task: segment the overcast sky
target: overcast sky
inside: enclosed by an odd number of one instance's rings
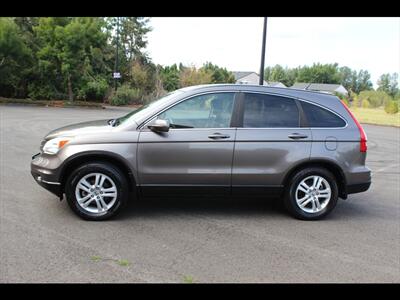
[[[374,87],[379,76],[384,73],[400,72],[400,18],[313,18],[295,17],[287,18],[269,17],[268,21],[266,51],[266,66],[272,66],[279,63],[283,66],[294,67],[301,65],[311,65],[315,62],[326,63],[332,63],[336,62],[341,66],[347,66],[355,70],[365,69],[370,72]],[[148,35],[148,45],[147,50],[154,63],[165,65],[176,63],[193,64],[197,67],[208,61],[232,71],[255,71],[259,73],[263,18],[250,17],[244,18],[202,18],[152,17],[149,25],[154,29]]]

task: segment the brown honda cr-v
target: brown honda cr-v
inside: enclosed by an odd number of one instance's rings
[[[339,197],[345,199],[348,194],[366,191],[371,183],[371,172],[365,165],[367,146],[367,139],[364,130],[345,105],[334,95],[295,89],[245,85],[224,84],[195,86],[178,90],[167,95],[124,116],[110,120],[93,121],[70,125],[54,130],[44,137],[38,154],[34,155],[31,164],[31,173],[38,183],[62,199],[64,194],[72,210],[82,218],[90,220],[103,220],[114,216],[121,211],[130,198],[160,195],[177,197],[183,194],[189,198],[202,195],[215,196],[255,195],[267,198],[273,196],[282,198],[287,209],[296,218],[311,220],[322,218],[333,210]]]

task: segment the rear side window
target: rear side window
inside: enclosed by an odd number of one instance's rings
[[[248,128],[276,128],[299,127],[300,120],[297,105],[293,99],[283,97],[261,94],[246,93],[245,96],[244,104],[243,127]]]
[[[301,101],[301,104],[309,125],[309,127],[344,127],[346,124],[343,119],[342,119],[333,113],[327,110],[315,105],[305,102]]]

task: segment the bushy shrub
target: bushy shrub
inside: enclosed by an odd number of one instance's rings
[[[347,107],[351,106],[350,105],[349,101],[347,100],[349,99],[344,98],[340,100],[342,101],[342,102],[346,104]]]
[[[156,100],[166,95],[167,93],[167,91],[163,90],[158,90],[160,91],[155,91],[149,94],[143,96],[142,99],[143,99],[141,104],[148,104],[155,101]]]
[[[355,108],[360,107],[360,101],[359,96],[355,93],[351,91],[350,94],[350,102],[352,107]]]
[[[362,100],[361,104],[362,108],[369,108],[371,106],[369,101],[367,99],[363,99],[365,100]]]
[[[105,97],[106,94],[109,87],[108,83],[107,82],[104,78],[98,78],[97,80],[93,80],[88,82],[79,92],[79,94],[78,99],[96,101],[102,101]]]
[[[398,113],[399,110],[398,103],[394,101],[390,101],[385,105],[385,109],[386,113],[390,114],[394,114]]]
[[[364,100],[368,100],[370,107],[374,108],[383,106],[387,104],[388,102],[392,100],[391,96],[386,93],[383,91],[375,91],[371,90],[373,91],[364,91],[360,92],[359,97],[362,101]]]
[[[28,97],[35,100],[49,100],[54,99],[63,100],[67,99],[68,96],[65,94],[59,93],[53,88],[49,85],[44,83],[39,84],[35,83],[29,83],[28,86]]]
[[[130,86],[125,84],[120,87],[117,90],[110,100],[110,104],[120,106],[118,105],[135,104],[141,104],[142,94],[140,90],[131,88],[130,87]]]

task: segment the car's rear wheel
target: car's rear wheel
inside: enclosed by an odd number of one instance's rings
[[[128,184],[126,178],[118,168],[111,164],[100,162],[92,162],[80,166],[71,173],[66,182],[65,191],[68,204],[75,213],[82,218],[88,220],[105,220],[117,215],[126,204],[128,195]]]
[[[285,192],[284,203],[290,214],[299,219],[306,220],[315,220],[323,218],[331,212],[337,204],[338,196],[338,188],[336,178],[327,169],[314,167],[312,168],[307,168],[297,172],[293,175]]]

